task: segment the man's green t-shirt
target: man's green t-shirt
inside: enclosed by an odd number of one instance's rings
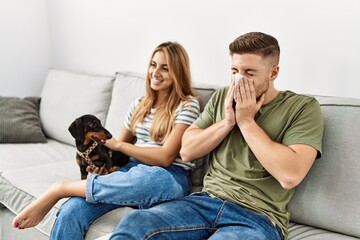
[[[220,144],[210,153],[210,163],[209,168],[204,180],[204,191],[211,196],[232,202],[240,205],[253,212],[267,215],[272,221],[280,226],[286,238],[288,233],[287,228],[290,216],[287,205],[294,192],[294,189],[288,190],[283,188],[277,180],[267,172],[251,151],[244,139],[238,127],[236,126]],[[304,144],[309,145],[317,149],[318,154],[317,158],[321,156],[321,146],[324,125],[321,110],[319,104],[315,98],[308,96],[296,94],[290,91],[282,91],[271,101],[261,107],[255,117],[256,122],[267,134],[272,140],[285,145],[300,144]],[[194,123],[200,128],[204,129],[225,118],[225,99],[228,91],[228,87],[224,87],[215,92],[201,115]]]

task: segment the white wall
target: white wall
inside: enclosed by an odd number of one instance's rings
[[[117,71],[127,70],[145,72],[149,56],[156,45],[167,40],[178,41],[189,51],[194,81],[222,85],[229,83],[230,67],[230,59],[228,53],[228,45],[236,36],[249,31],[261,31],[274,35],[279,40],[281,48],[281,71],[276,83],[278,89],[290,89],[300,93],[306,93],[352,97],[359,97],[360,81],[360,60],[360,26],[360,1],[356,0],[315,0],[220,0],[216,1],[206,0],[151,0],[48,0],[48,7],[51,43],[51,55],[50,66],[79,72],[112,75]],[[22,63],[20,71],[25,71],[29,68]],[[29,59],[34,55],[27,52],[25,57]],[[7,2],[25,2],[18,0],[7,0]],[[36,82],[37,89],[41,89],[41,85]],[[6,85],[11,90],[12,86]]]
[[[49,28],[47,0],[0,0],[0,96],[36,96],[40,94],[42,84],[50,64],[50,47]]]

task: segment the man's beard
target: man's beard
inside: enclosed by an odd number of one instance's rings
[[[266,93],[269,88],[269,79],[266,79],[261,85],[256,88],[255,87],[256,100],[258,101],[263,94]]]

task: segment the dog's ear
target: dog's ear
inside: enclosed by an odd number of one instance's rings
[[[82,117],[78,118],[70,125],[68,129],[72,136],[77,140],[83,142],[85,139],[85,134],[83,122]]]

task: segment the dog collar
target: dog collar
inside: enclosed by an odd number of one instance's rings
[[[79,155],[86,160],[86,161],[89,165],[91,169],[91,170],[95,170],[96,166],[95,165],[91,160],[89,156],[89,154],[100,144],[96,141],[94,141],[92,145],[85,151],[83,152],[79,152],[81,151],[77,150],[77,154]],[[112,155],[112,150],[109,150],[109,156],[111,159]]]
[[[96,167],[92,161],[91,160],[89,156],[90,153],[98,146],[98,142],[96,141],[94,141],[92,145],[85,151],[83,152],[79,152],[81,151],[77,150],[77,154],[79,155],[86,160],[86,161],[89,165],[92,171],[93,170],[96,168]]]

